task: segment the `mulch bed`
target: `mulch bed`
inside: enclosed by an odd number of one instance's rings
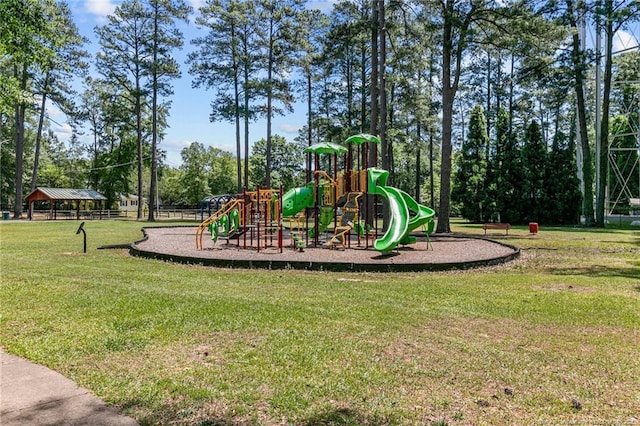
[[[318,247],[307,247],[302,251],[294,249],[288,237],[284,237],[284,247],[281,252],[275,247],[262,248],[259,252],[255,247],[243,248],[244,238],[225,240],[211,241],[205,232],[203,240],[203,250],[196,249],[196,227],[150,227],[144,229],[145,239],[132,244],[130,251],[133,255],[191,264],[200,264],[221,267],[356,271],[415,271],[461,269],[499,264],[515,259],[519,256],[520,250],[512,246],[484,238],[459,235],[439,235],[431,236],[429,246],[425,236],[418,236],[417,243],[403,247],[399,247],[390,253],[383,254],[370,248],[365,249],[364,238],[358,248],[356,238],[352,237],[351,247],[345,250],[331,249],[326,245]]]

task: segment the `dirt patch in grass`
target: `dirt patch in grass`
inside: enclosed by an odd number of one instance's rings
[[[440,420],[452,421],[464,419],[465,424],[516,424],[538,422],[543,418],[553,422],[564,421],[590,422],[595,419],[603,421],[627,421],[639,412],[640,403],[634,393],[638,388],[634,378],[640,374],[640,363],[630,350],[615,354],[616,347],[631,348],[638,337],[627,330],[591,327],[558,329],[520,324],[512,321],[475,319],[449,319],[433,321],[406,333],[399,339],[389,344],[381,356],[391,370],[409,372],[398,376],[397,386],[402,389],[403,399],[417,406],[426,407],[423,420],[433,421]],[[580,409],[576,408],[575,401],[579,401]]]
[[[598,290],[592,287],[580,286],[573,284],[564,283],[560,282],[553,282],[548,284],[540,286],[536,286],[532,287],[533,289],[551,292],[565,292],[588,293],[594,293]]]

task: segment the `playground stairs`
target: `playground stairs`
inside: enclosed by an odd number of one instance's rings
[[[334,234],[329,243],[329,248],[334,248],[338,247],[345,251],[348,241],[349,235],[354,226],[359,220],[359,201],[362,194],[361,192],[349,192],[346,196],[346,200],[342,209],[342,214],[337,225],[334,230]]]

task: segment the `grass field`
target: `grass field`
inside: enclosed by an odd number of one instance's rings
[[[217,269],[165,263],[130,257],[125,250],[97,250],[97,246],[129,242],[141,238],[141,222],[87,221],[88,253],[82,254],[82,235],[76,235],[78,221],[0,223],[1,311],[1,344],[5,350],[45,365],[69,377],[145,425],[167,424],[212,425],[293,424],[297,425],[404,424],[449,425],[524,424],[640,424],[640,230],[605,229],[542,228],[537,236],[530,236],[524,227],[510,230],[511,237],[497,237],[522,248],[522,258],[500,267],[445,273],[369,274]],[[453,223],[454,231],[482,235],[480,226]]]

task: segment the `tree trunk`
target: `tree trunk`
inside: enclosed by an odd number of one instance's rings
[[[16,154],[15,178],[15,192],[14,219],[21,219],[23,210],[23,188],[24,144],[24,126],[26,105],[21,101],[16,104],[15,111],[16,141],[15,156]],[[28,78],[27,73],[27,66],[23,64],[22,73],[19,77],[20,79],[20,89],[23,94],[26,90],[27,82]],[[18,76],[17,65],[14,69],[15,76]]]
[[[237,172],[236,177],[237,181],[236,190],[238,194],[242,192],[242,169],[241,148],[242,144],[241,135],[240,95],[240,66],[238,56],[236,40],[238,37],[235,33],[236,29],[234,25],[231,29],[232,33],[233,53],[232,55],[234,63],[233,67],[234,77],[234,115],[235,125],[236,147],[236,164]]]
[[[583,181],[584,185],[583,204],[583,214],[585,218],[585,226],[592,226],[594,222],[593,197],[593,171],[591,150],[589,144],[586,112],[585,94],[584,83],[585,79],[584,72],[585,66],[583,54],[581,47],[577,23],[575,18],[573,4],[572,0],[566,0],[567,8],[567,13],[571,27],[573,31],[572,42],[572,56],[574,79],[574,87],[576,94],[578,122],[578,129],[583,156]]]
[[[439,209],[436,233],[450,233],[450,202],[452,159],[452,128],[453,106],[455,92],[451,82],[451,64],[453,52],[452,35],[452,18],[449,3],[447,3],[446,9],[442,11],[444,16],[443,33],[442,62],[442,139],[441,166],[441,175]]]
[[[154,16],[153,53],[152,86],[152,129],[151,162],[150,191],[149,189],[149,203],[148,222],[155,222],[155,216],[157,179],[157,138],[158,128],[157,124],[158,116],[158,30],[158,4],[154,2]]]
[[[273,23],[270,31],[269,50],[267,78],[267,120],[266,157],[265,180],[265,187],[270,189],[271,185],[272,150],[272,119],[273,85],[273,70],[274,64],[273,51],[274,47],[273,32]]]
[[[355,78],[352,74],[353,65],[353,61],[349,58],[347,58],[346,69],[346,75],[347,97],[346,96],[347,104],[347,114],[346,121],[349,132],[353,131],[353,114],[355,105],[353,105],[353,94],[354,80]]]
[[[249,185],[249,127],[250,118],[249,105],[250,100],[249,87],[249,64],[245,63],[248,56],[246,41],[243,45],[243,80],[244,102],[244,112],[243,110],[244,118],[244,154],[243,187],[247,188]]]
[[[370,133],[375,136],[378,132],[379,110],[378,98],[379,94],[378,89],[378,83],[379,79],[378,70],[379,65],[378,62],[378,7],[379,0],[372,0],[371,44],[371,65],[370,88],[370,108],[371,112],[370,123]],[[369,149],[369,166],[374,166],[376,162],[376,144],[371,143]]]
[[[511,138],[513,134],[514,98],[514,83],[515,76],[514,65],[515,59],[513,53],[511,55],[511,59],[509,83],[509,88],[508,111],[509,114],[508,119],[508,137]]]
[[[604,11],[605,19],[605,68],[604,70],[602,114],[600,133],[600,140],[595,143],[600,143],[600,163],[598,193],[596,196],[596,226],[604,227],[605,223],[605,216],[606,186],[608,173],[609,151],[609,121],[610,97],[612,78],[612,60],[613,38],[614,33],[613,28],[613,0],[605,0],[605,7]]]
[[[391,167],[389,147],[389,143],[387,135],[388,118],[387,113],[388,106],[387,101],[386,74],[386,36],[385,7],[384,0],[381,0],[379,4],[379,11],[378,15],[379,23],[379,28],[378,32],[379,38],[379,103],[380,109],[379,114],[380,124],[379,122],[381,146],[381,156],[382,168],[391,172]]]
[[[376,135],[378,131],[379,112],[378,107],[378,84],[379,80],[378,71],[378,7],[379,0],[372,0],[371,42],[371,65],[370,88],[370,108],[371,112],[370,123],[370,134]],[[374,220],[375,196],[367,196],[366,217],[366,223],[373,226]],[[369,167],[373,167],[377,165],[377,145],[374,143],[369,143],[369,148],[368,157],[365,164]]]
[[[143,198],[143,148],[142,125],[141,96],[139,83],[136,84],[137,89],[135,105],[136,116],[137,158],[137,166],[138,170],[137,177],[137,193],[138,199],[137,220],[142,220],[144,215]]]
[[[307,135],[308,140],[307,142],[307,146],[312,146],[312,126],[313,122],[312,99],[312,82],[311,65],[307,74],[307,110],[308,108]],[[306,183],[310,182],[312,178],[311,173],[311,153],[306,153]]]
[[[367,100],[366,91],[367,84],[366,77],[366,50],[364,46],[365,42],[362,42],[361,47],[361,73],[360,77],[361,81],[361,103],[360,107],[361,111],[360,122],[360,130],[363,134],[366,130],[366,113],[367,109],[366,98]]]
[[[242,169],[241,148],[242,144],[241,135],[241,125],[240,108],[239,104],[240,100],[239,80],[238,75],[239,71],[237,65],[234,68],[234,104],[236,148],[236,164],[237,172],[236,176],[237,182],[236,189],[238,194],[242,192]]]
[[[491,75],[491,54],[487,48],[487,95],[485,116],[486,118],[486,129],[487,135],[491,135],[491,121],[490,116],[491,112],[491,95],[492,97],[491,88],[491,82],[492,84]],[[487,158],[489,158],[489,146],[487,143]]]
[[[452,127],[453,105],[453,95],[451,87],[449,85],[449,78],[443,77],[442,100],[443,115],[442,120],[442,142],[441,165],[441,176],[439,206],[437,229],[436,233],[451,233],[449,216],[450,214],[450,201],[452,162]],[[443,72],[445,77],[448,72],[446,68],[449,64],[445,65],[443,61]]]
[[[429,185],[430,191],[430,204],[432,208],[435,208],[435,192],[434,169],[434,155],[433,151],[434,139],[434,131],[433,126],[430,126],[429,133],[429,157],[430,181]]]
[[[415,192],[414,197],[416,202],[420,203],[420,195],[421,173],[421,148],[420,150],[422,136],[421,135],[421,124],[419,118],[416,127],[416,147],[417,145],[416,154],[416,169]]]
[[[434,169],[434,154],[433,150],[434,138],[434,128],[433,124],[429,123],[429,180],[430,202],[430,206],[435,210],[435,192]],[[430,57],[429,68],[429,82],[430,90],[432,92],[434,86],[433,84],[435,56],[432,49]],[[433,93],[430,92],[429,102],[432,102]],[[429,117],[431,117],[432,112],[430,107]]]
[[[42,132],[44,121],[48,86],[49,76],[49,72],[47,71],[44,81],[42,93],[42,99],[41,104],[40,113],[36,135],[36,142],[34,158],[33,170],[31,179],[30,192],[33,192],[36,188],[39,170],[39,161],[40,157],[42,136]]]

